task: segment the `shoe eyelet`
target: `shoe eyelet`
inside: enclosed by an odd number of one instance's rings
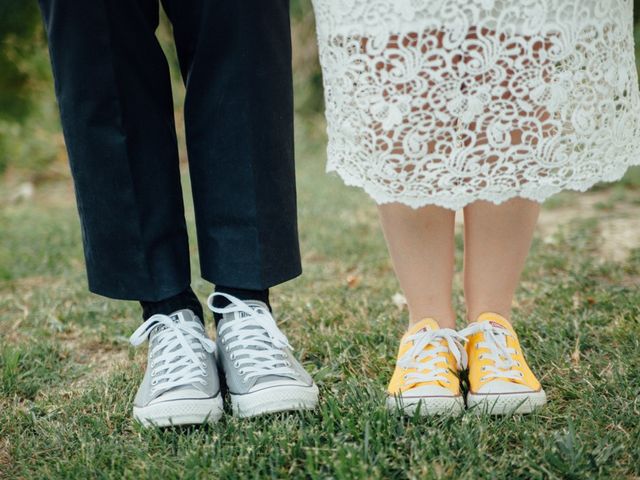
[[[238,372],[240,375],[244,375],[245,373],[246,372],[242,369]]]
[[[240,366],[239,362],[235,361],[237,362],[233,362],[235,363],[233,364],[235,368],[239,368]]]
[[[224,344],[226,344],[226,340],[225,337],[222,337],[221,339],[221,343]]]
[[[229,346],[227,346],[229,345],[225,346],[225,351],[227,351],[228,353],[229,349]]]
[[[158,381],[157,383],[157,380],[153,380],[151,383],[153,384],[151,385],[155,385],[153,386],[157,385]]]

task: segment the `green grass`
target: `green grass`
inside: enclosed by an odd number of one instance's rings
[[[633,251],[624,263],[610,263],[600,257],[599,222],[616,209],[618,198],[595,210],[597,217],[564,225],[552,239],[536,239],[518,296],[514,317],[531,364],[542,380],[550,398],[548,407],[534,415],[512,418],[488,418],[467,414],[455,419],[398,418],[384,410],[383,392],[393,366],[397,342],[407,318],[391,301],[397,290],[372,203],[361,193],[323,174],[322,139],[313,137],[318,128],[300,131],[299,164],[300,220],[305,276],[275,289],[273,297],[280,323],[321,388],[322,402],[317,412],[240,420],[228,415],[212,427],[144,431],[131,420],[132,397],[144,371],[145,351],[129,349],[127,338],[141,320],[135,303],[104,300],[86,292],[78,220],[68,184],[43,186],[31,202],[5,207],[0,217],[0,478],[308,478],[640,478],[640,250]],[[624,187],[626,203],[637,203],[638,191],[635,177],[610,192]],[[194,278],[194,288],[204,298],[211,286]],[[568,194],[550,207],[563,208],[575,199]],[[455,302],[461,306],[461,292],[457,288]]]

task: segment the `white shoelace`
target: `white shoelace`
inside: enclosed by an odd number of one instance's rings
[[[514,368],[520,366],[519,362],[513,359],[513,355],[517,353],[515,349],[507,347],[507,337],[513,337],[513,334],[505,328],[493,326],[490,321],[472,323],[458,333],[466,338],[477,333],[483,333],[484,341],[477,344],[479,348],[487,349],[489,351],[479,355],[479,359],[489,359],[493,365],[488,365],[482,368],[487,373],[480,379],[483,381],[497,378],[504,379],[512,379],[516,380],[523,377],[523,373],[519,370]]]
[[[398,363],[400,367],[416,370],[405,375],[404,379],[418,383],[436,381],[450,383],[445,374],[450,372],[448,368],[441,365],[447,361],[439,355],[450,351],[454,356],[458,370],[466,369],[467,355],[462,343],[466,339],[453,329],[446,329],[420,331],[406,338],[405,342],[413,342],[413,346],[402,356]],[[441,343],[444,338],[446,345]]]
[[[133,346],[138,346],[148,339],[153,331],[157,329],[151,343],[149,355],[152,360],[150,365],[152,378],[151,385],[152,394],[163,392],[175,387],[191,385],[195,383],[206,385],[206,373],[205,352],[213,353],[215,349],[215,343],[207,337],[203,330],[198,330],[184,321],[176,322],[170,317],[166,315],[156,314],[145,321],[130,337],[130,341]]]
[[[215,291],[208,299],[208,306],[216,314],[235,314],[235,318],[222,324],[219,329],[218,334],[236,368],[246,384],[251,379],[269,375],[274,375],[297,378],[298,374],[291,366],[285,348],[293,350],[286,337],[278,328],[273,317],[268,309],[257,306],[250,306],[233,296]],[[213,302],[216,297],[223,297],[231,303],[225,308],[214,307]]]

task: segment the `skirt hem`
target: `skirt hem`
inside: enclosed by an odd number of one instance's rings
[[[585,192],[599,183],[611,183],[621,180],[631,167],[640,166],[640,154],[635,159],[604,172],[601,176],[583,181],[574,181],[562,186],[552,185],[536,185],[529,188],[524,187],[500,192],[492,191],[480,191],[473,194],[458,194],[449,192],[445,195],[433,195],[420,198],[399,194],[393,195],[384,191],[374,184],[352,174],[339,166],[327,166],[327,173],[336,173],[347,186],[358,187],[365,191],[377,205],[393,203],[400,203],[416,209],[431,205],[457,211],[476,201],[486,201],[499,205],[514,198],[524,198],[538,203],[542,203],[552,196],[565,190]]]

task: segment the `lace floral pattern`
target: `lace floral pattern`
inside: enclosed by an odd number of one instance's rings
[[[630,165],[640,163],[640,98],[634,57],[632,0],[314,0],[325,92],[329,140],[327,170],[337,171],[346,183],[362,187],[379,203],[401,202],[416,208],[430,203],[457,210],[478,199],[499,203],[516,196],[542,201],[562,189],[585,190],[597,182],[619,180]]]

